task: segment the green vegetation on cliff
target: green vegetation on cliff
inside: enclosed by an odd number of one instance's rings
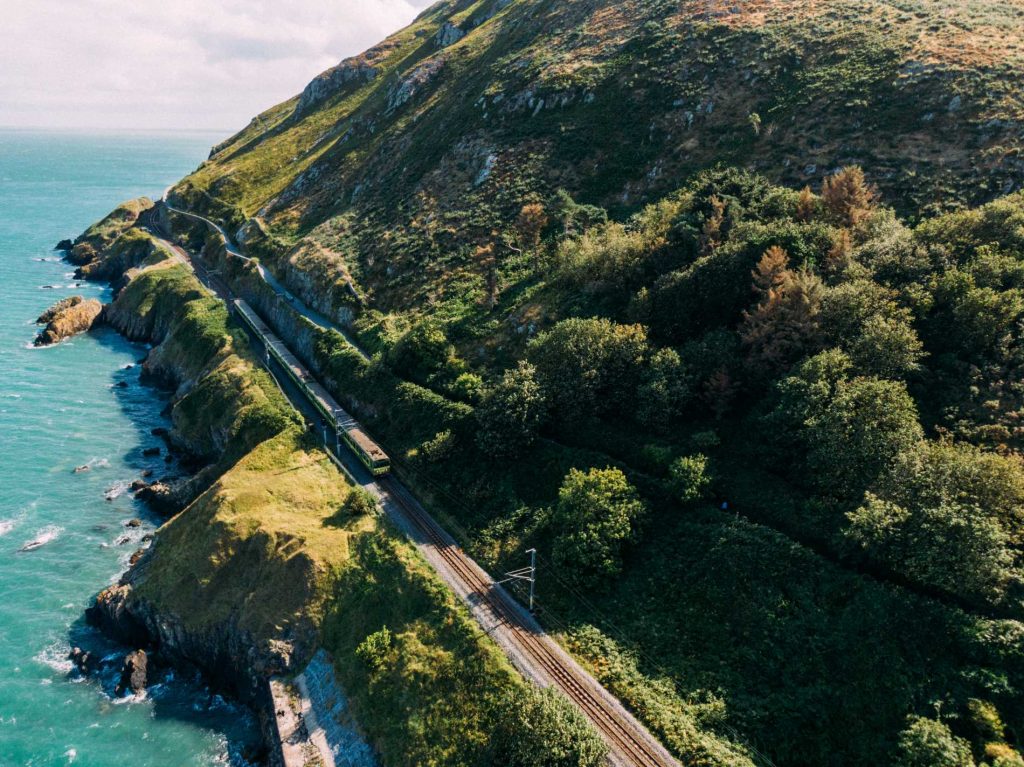
[[[116,614],[106,617],[134,639],[141,624],[157,638],[164,657],[194,663],[220,682],[251,698],[267,674],[297,672],[319,645],[332,652],[342,683],[368,739],[389,764],[487,765],[496,763],[537,767],[599,767],[606,747],[581,714],[559,695],[533,692],[410,545],[380,521],[362,489],[353,489],[328,455],[318,448],[267,373],[252,358],[245,334],[230,321],[223,303],[205,290],[185,267],[167,262],[130,272],[128,282],[107,312],[110,320],[127,334],[156,342],[145,369],[178,387],[172,409],[173,438],[207,466],[187,486],[186,507],[158,531],[152,548],[129,575],[128,583],[101,594],[101,604],[117,598]],[[510,730],[512,721],[526,725],[525,732]]]
[[[687,764],[1019,765],[1024,723],[1024,195],[1021,9],[991,0],[841,0],[794,5],[780,0],[672,2],[657,0],[444,0],[380,45],[323,73],[299,96],[262,114],[173,190],[176,202],[218,218],[298,296],[352,328],[369,360],[337,333],[314,330],[239,264],[219,264],[386,446],[397,470],[474,554],[498,573],[523,564],[524,549],[540,551],[540,619]],[[401,544],[378,531],[352,545],[325,600],[325,641],[387,763],[495,764],[502,700],[470,685],[513,685],[512,676]],[[166,342],[153,361],[211,375],[176,417],[194,433],[210,404],[244,397],[259,413],[263,396],[215,365],[232,341],[184,278],[154,266],[135,304],[145,332],[166,331],[160,301],[195,301],[194,343]],[[212,455],[234,414],[195,442]]]
[[[1016,371],[1022,336],[1020,195],[909,227],[876,202],[860,173],[852,169],[831,182],[823,196],[777,187],[754,175],[730,170],[706,174],[624,223],[601,224],[577,235],[551,232],[532,265],[505,272],[497,303],[452,302],[405,334],[377,334],[381,356],[367,363],[336,334],[322,334],[315,357],[340,395],[354,400],[409,480],[496,571],[520,564],[523,549],[537,545],[542,557],[540,600],[543,619],[682,759],[729,763],[729,740],[775,763],[885,763],[897,759],[925,720],[966,744],[977,764],[1013,758],[1014,734],[1024,723],[1018,690],[1024,682],[1021,523],[1024,503]],[[463,403],[456,380],[468,374],[490,383]],[[1006,730],[996,738],[978,721],[978,706],[997,713]],[[708,494],[727,511],[702,505]],[[648,508],[634,511],[635,492]]]
[[[302,95],[270,109],[213,151],[209,160],[174,189],[180,201],[224,219],[232,232],[252,218],[250,246],[302,293],[341,300],[334,283],[349,278],[384,311],[461,294],[474,270],[473,255],[493,230],[514,219],[524,204],[548,200],[562,187],[578,200],[608,208],[619,217],[671,192],[682,178],[719,163],[748,167],[787,185],[817,184],[835,168],[855,162],[872,169],[872,176],[899,210],[914,217],[991,199],[1023,184],[1021,63],[1024,53],[1019,7],[990,0],[960,4],[946,0],[839,0],[806,4],[797,12],[784,0],[586,0],[445,0],[432,6],[407,28],[316,78]]]

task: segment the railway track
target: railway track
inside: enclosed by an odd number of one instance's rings
[[[621,767],[679,767],[678,763],[637,724],[623,721],[623,712],[615,709],[601,693],[594,689],[595,682],[566,660],[552,646],[553,640],[539,635],[522,620],[522,607],[512,602],[510,597],[476,566],[434,520],[425,513],[402,485],[392,478],[377,482],[394,503],[401,508],[411,525],[432,545],[448,566],[460,579],[470,594],[476,595],[495,623],[504,626],[520,649],[568,698],[581,708],[610,746],[610,762]]]
[[[432,547],[463,591],[471,606],[486,613],[486,621],[477,617],[483,627],[499,644],[512,645],[515,653],[506,650],[514,664],[521,658],[530,668],[521,670],[526,676],[554,686],[582,710],[609,746],[608,762],[615,767],[680,767],[678,763],[652,735],[540,628],[518,603],[470,558],[394,476],[384,476],[372,483],[385,502],[383,507],[390,513],[389,504],[404,516],[404,520],[396,520],[400,526],[412,531],[414,538]],[[194,260],[179,246],[164,240],[182,260],[194,270],[199,278],[231,308],[231,291],[225,283]]]

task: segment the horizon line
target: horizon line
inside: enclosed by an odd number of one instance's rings
[[[9,131],[40,131],[86,133],[91,132],[171,133],[222,133],[226,135],[232,135],[240,130],[239,128],[226,129],[222,128],[185,128],[167,127],[167,128],[116,126],[103,127],[99,126],[73,126],[17,125],[0,124],[0,130]]]

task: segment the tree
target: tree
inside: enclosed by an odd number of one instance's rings
[[[542,233],[549,220],[542,204],[534,202],[523,205],[516,219],[516,227],[525,245],[535,253],[539,249]]]
[[[739,388],[738,382],[734,380],[727,369],[723,367],[713,372],[705,382],[703,388],[703,397],[711,409],[717,420],[721,420],[731,408]]]
[[[740,332],[741,337],[748,350],[748,358],[755,366],[774,372],[786,368],[819,342],[819,315],[823,288],[820,279],[808,270],[793,271],[788,268],[788,256],[782,248],[772,247],[762,257],[753,273],[754,289],[762,297],[753,310],[744,312]]]
[[[789,257],[785,250],[777,246],[771,246],[765,253],[759,261],[755,269],[751,274],[754,286],[754,290],[762,300],[766,299],[781,288],[787,279],[789,272]]]
[[[621,570],[621,546],[634,538],[634,523],[646,512],[646,506],[620,469],[610,467],[603,469],[592,468],[586,473],[573,468],[563,481],[552,519],[555,535],[552,552],[555,562],[575,581],[591,585],[618,574]]]
[[[585,319],[573,318],[561,322],[532,341],[528,350],[529,359],[536,367],[537,375],[554,414],[561,420],[571,422],[617,410],[632,412],[645,361],[649,352],[645,328],[639,325],[621,325],[605,319]]]
[[[833,276],[840,275],[852,264],[852,239],[848,229],[840,229],[833,244],[825,258],[823,268],[826,273]]]
[[[402,336],[388,354],[389,360],[393,367],[405,375],[424,382],[445,364],[453,350],[443,327],[435,321],[429,319],[418,322]]]
[[[377,500],[371,493],[361,487],[353,487],[343,503],[342,510],[352,516],[360,516],[372,514],[377,510]]]
[[[914,329],[909,322],[881,315],[874,315],[865,321],[858,336],[849,345],[849,353],[858,370],[891,379],[900,379],[919,370],[919,363],[924,355],[923,346]]]
[[[795,216],[796,220],[803,222],[810,222],[817,215],[819,207],[819,201],[815,196],[809,186],[805,186],[799,194],[796,207]]]
[[[698,453],[694,455],[677,458],[669,467],[669,479],[674,495],[684,504],[702,500],[705,496],[711,481],[707,470],[708,460],[706,456]]]
[[[975,767],[969,744],[966,740],[954,736],[947,725],[940,721],[919,717],[911,717],[906,728],[900,734],[895,756],[893,763],[894,767]]]
[[[525,684],[513,694],[505,694],[499,704],[498,721],[492,739],[489,763],[506,767],[598,767],[604,763],[608,748],[581,711],[556,690],[550,687],[541,689]]]
[[[868,556],[920,584],[984,604],[1000,602],[1014,573],[1015,548],[1024,536],[1024,472],[1019,459],[984,452],[972,446],[937,442],[923,442],[899,455],[879,481],[875,492],[867,495],[861,507],[849,514],[848,535]]]
[[[592,205],[577,203],[565,189],[559,189],[556,194],[554,204],[554,214],[557,221],[561,222],[563,236],[567,237],[579,233],[599,224],[607,223],[608,215],[605,209]]]
[[[793,435],[806,454],[805,470],[811,484],[824,492],[846,498],[860,497],[864,491],[895,458],[918,443],[923,435],[918,419],[916,407],[903,382],[884,380],[869,376],[848,377],[853,364],[846,354],[838,350],[829,350],[810,358],[800,365],[795,375],[783,379],[777,386],[779,402],[771,417],[771,428]]]
[[[874,209],[877,199],[877,193],[867,182],[863,169],[858,166],[851,166],[842,169],[825,180],[822,191],[822,198],[826,209],[839,225],[853,228],[863,222]]]
[[[540,385],[537,380],[535,366],[521,360],[517,368],[505,372],[500,382],[484,396],[482,403],[475,411],[478,424],[477,443],[482,451],[495,458],[506,458],[518,455],[533,442],[544,416],[546,404]]]
[[[923,345],[913,326],[913,316],[910,310],[895,301],[895,292],[868,279],[850,279],[827,290],[823,297],[821,309],[821,325],[828,341],[840,346],[848,352],[858,372],[896,379],[903,378],[918,371],[923,354]]]
[[[690,383],[678,352],[671,348],[663,348],[653,353],[644,369],[636,400],[636,418],[641,424],[656,430],[666,430],[674,420],[680,416],[684,405],[692,395]]]
[[[708,201],[711,209],[704,221],[701,233],[701,244],[702,252],[706,255],[711,253],[721,244],[723,235],[723,227],[727,205],[718,195],[712,195]]]

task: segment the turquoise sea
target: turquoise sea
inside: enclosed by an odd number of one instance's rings
[[[116,669],[89,681],[72,678],[66,655],[72,643],[111,656],[120,650],[86,627],[81,616],[92,595],[117,579],[141,540],[158,522],[124,490],[148,466],[158,477],[175,471],[160,458],[144,458],[141,450],[162,444],[150,431],[164,423],[162,394],[140,385],[138,361],[147,351],[105,329],[44,349],[31,349],[37,315],[58,298],[78,294],[109,300],[109,291],[100,285],[75,285],[70,267],[51,250],[57,241],[77,234],[120,202],[144,194],[155,196],[197,165],[220,136],[197,134],[104,135],[0,130],[0,767],[65,765],[155,767],[243,763],[241,756],[255,740],[255,725],[249,713],[210,694],[195,680],[164,674],[143,700],[112,698]],[[31,540],[44,543],[33,551],[18,551]],[[125,527],[131,518],[143,519],[142,528]]]

